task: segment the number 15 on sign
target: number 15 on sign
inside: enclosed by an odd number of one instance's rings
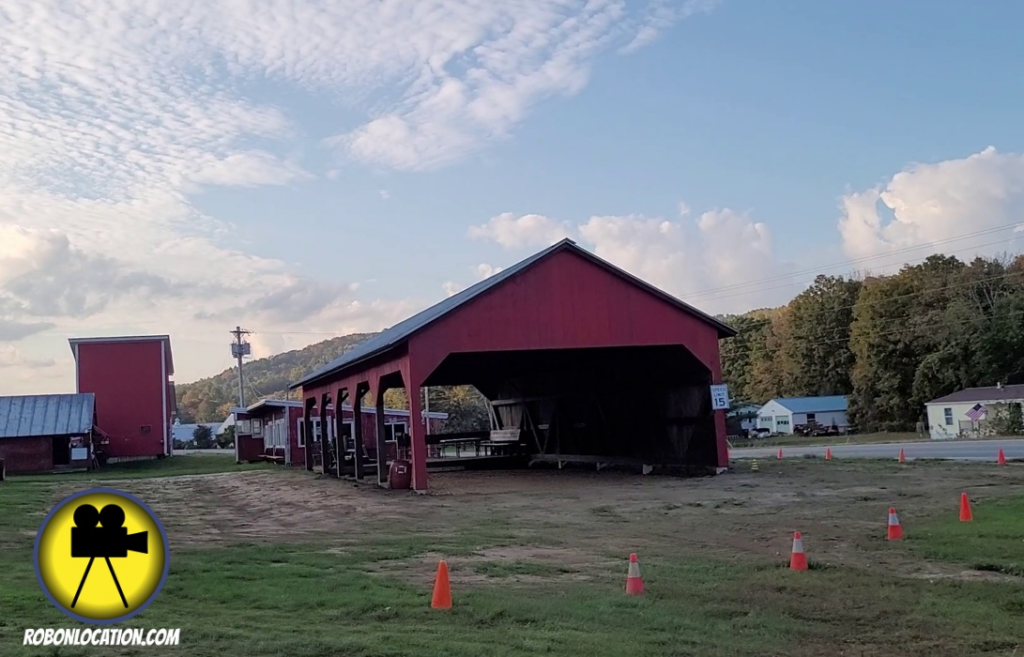
[[[727,385],[723,384],[710,386],[712,405],[713,410],[729,409],[729,398]]]

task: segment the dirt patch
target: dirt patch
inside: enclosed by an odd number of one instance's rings
[[[1024,479],[1010,469],[961,464],[941,469],[893,464],[860,465],[849,462],[765,461],[757,474],[740,464],[741,471],[714,477],[681,478],[574,471],[542,471],[435,473],[430,476],[430,495],[381,490],[372,483],[359,484],[287,469],[265,471],[112,481],[103,484],[137,495],[157,512],[175,545],[277,540],[292,541],[300,535],[329,535],[339,554],[344,553],[345,537],[372,532],[388,535],[442,534],[448,529],[507,525],[509,536],[503,545],[463,560],[467,565],[476,561],[556,563],[586,573],[585,565],[625,559],[630,552],[649,552],[664,544],[690,546],[728,558],[787,559],[793,531],[802,531],[810,559],[823,563],[891,568],[900,572],[914,572],[899,556],[886,556],[892,563],[879,563],[878,551],[870,549],[884,541],[888,506],[897,505],[903,525],[911,531],[915,520],[945,511],[955,513],[961,490],[970,490],[974,500],[1024,493]],[[432,578],[438,562],[429,554],[408,568]],[[61,485],[57,499],[74,491],[75,487]],[[407,566],[390,560],[385,567],[400,570]]]
[[[371,488],[306,475],[301,472],[283,470],[182,476],[159,478],[115,480],[103,484],[135,495],[151,507],[164,525],[173,544],[183,545],[258,540],[292,539],[299,535],[341,533],[349,529],[352,519],[371,517],[382,519],[407,517],[403,507],[381,490],[379,494]],[[57,490],[56,500],[78,489],[63,485]]]
[[[409,559],[388,561],[375,564],[369,569],[372,573],[398,577],[419,586],[427,586],[434,580],[440,559],[445,559],[452,583],[481,583],[498,579],[512,583],[526,583],[557,580],[569,580],[582,581],[593,579],[623,566],[619,561],[602,557],[585,550],[536,546],[505,546],[480,550],[472,554],[453,557],[433,552],[425,553]]]

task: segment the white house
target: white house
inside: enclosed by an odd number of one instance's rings
[[[760,408],[758,406],[746,405],[729,410],[726,414],[727,418],[738,420],[740,429],[744,432],[749,431],[757,427],[757,419]]]
[[[792,434],[795,426],[814,422],[822,426],[837,426],[840,430],[848,426],[847,412],[848,404],[846,396],[823,396],[819,397],[775,398],[765,404],[758,412],[758,428],[781,434]]]
[[[999,385],[990,387],[968,388],[933,400],[925,404],[930,435],[932,439],[951,439],[967,434],[979,435],[988,433],[986,425],[991,418],[991,407],[998,405],[1024,404],[1024,385]]]
[[[183,424],[176,420],[172,427],[172,437],[174,441],[188,442],[192,440],[195,429],[201,425],[204,425],[210,429],[212,435],[217,435],[217,431],[223,425],[220,423],[193,423]]]

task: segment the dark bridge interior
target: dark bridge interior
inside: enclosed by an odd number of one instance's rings
[[[450,354],[425,381],[426,386],[473,385],[493,403],[492,426],[518,436],[519,449],[533,462],[566,462],[668,466],[715,466],[718,457],[709,388],[711,372],[682,345],[661,346],[466,353]]]

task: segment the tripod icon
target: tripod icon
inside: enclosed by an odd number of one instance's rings
[[[124,527],[125,513],[118,504],[107,504],[100,512],[91,504],[83,504],[76,508],[73,518],[76,526],[71,529],[71,557],[76,558],[88,558],[89,560],[71,605],[71,609],[75,607],[96,558],[103,558],[107,565],[123,605],[127,610],[129,606],[110,558],[126,558],[129,551],[148,554],[148,532],[141,532],[129,535]]]

